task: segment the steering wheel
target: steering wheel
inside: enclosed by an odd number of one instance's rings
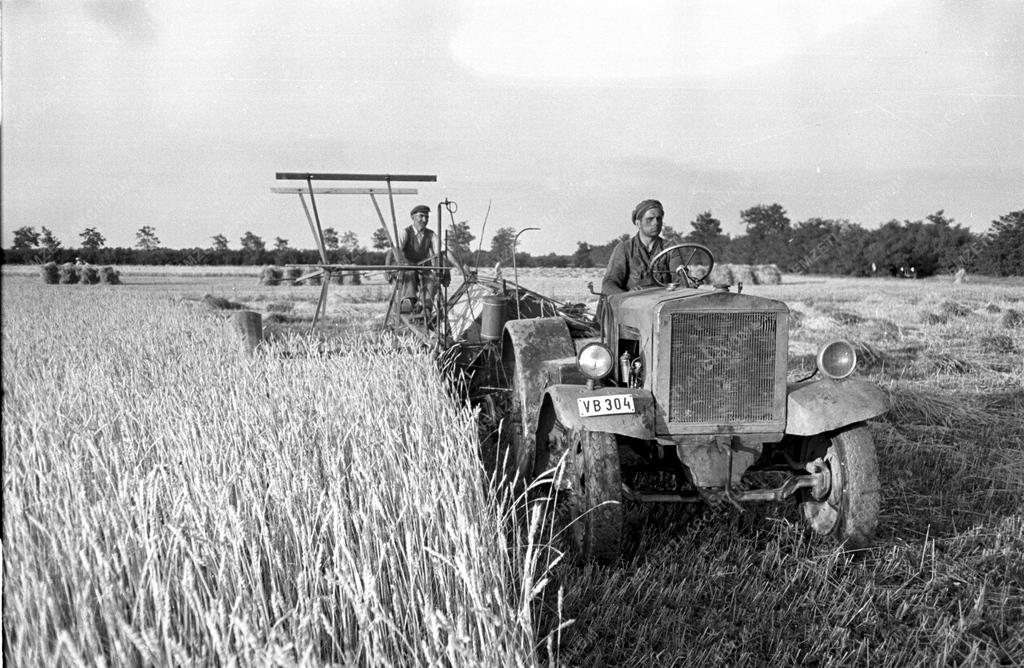
[[[660,286],[667,287],[666,283],[662,281],[660,276],[661,272],[654,270],[656,263],[663,260],[668,265],[668,254],[674,251],[681,251],[681,257],[688,249],[690,253],[676,270],[676,273],[694,287],[698,285],[710,274],[714,264],[713,254],[708,248],[699,244],[684,243],[673,245],[664,249],[653,258],[650,263],[652,279]]]

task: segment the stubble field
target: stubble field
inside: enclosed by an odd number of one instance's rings
[[[864,553],[846,553],[801,528],[794,507],[758,507],[742,514],[631,507],[627,557],[612,567],[582,566],[558,557],[546,530],[491,484],[479,462],[474,415],[449,395],[432,359],[409,342],[373,332],[388,295],[386,285],[331,286],[329,327],[311,340],[294,334],[308,322],[319,287],[258,287],[255,275],[133,275],[126,267],[123,286],[52,286],[5,272],[3,299],[4,658],[7,665],[128,664],[583,665],[1022,665],[1024,654],[1024,283],[980,280],[957,286],[945,281],[864,280],[787,276],[781,286],[749,286],[745,292],[786,300],[791,309],[791,372],[810,368],[817,344],[839,335],[859,345],[860,372],[889,393],[893,410],[870,425],[879,450],[883,501],[877,545]],[[247,358],[234,338],[225,316],[202,302],[208,293],[262,311],[278,335],[265,352]],[[522,272],[522,283],[555,298],[585,302],[586,284],[601,272]]]

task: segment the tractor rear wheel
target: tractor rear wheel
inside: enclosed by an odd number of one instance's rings
[[[829,489],[818,498],[805,492],[801,504],[804,520],[817,533],[831,536],[840,542],[856,548],[869,546],[877,529],[880,500],[878,465],[875,447],[870,430],[862,423],[831,434],[810,437],[805,447],[808,458],[825,467],[830,474],[831,482]]]

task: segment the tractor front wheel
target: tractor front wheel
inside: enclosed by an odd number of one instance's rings
[[[880,500],[878,466],[874,441],[866,425],[860,424],[834,433],[810,437],[805,445],[805,452],[809,461],[824,468],[829,473],[830,483],[827,493],[823,491],[817,499],[813,493],[805,492],[801,504],[804,520],[817,533],[831,536],[840,542],[856,548],[869,546],[877,529]]]
[[[552,493],[556,503],[556,528],[582,560],[609,563],[616,561],[621,553],[624,528],[624,514],[622,502],[622,481],[617,442],[613,434],[580,430],[568,430],[556,424],[546,440],[552,447],[548,461],[555,467]]]

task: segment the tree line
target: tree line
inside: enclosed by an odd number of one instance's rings
[[[744,233],[733,237],[724,233],[720,221],[709,210],[701,213],[681,232],[666,224],[661,235],[670,243],[698,243],[711,248],[718,262],[778,265],[783,271],[858,276],[885,275],[912,275],[921,277],[960,270],[1001,276],[1024,275],[1024,209],[1010,212],[993,221],[987,233],[975,234],[957,223],[940,210],[920,220],[891,220],[872,230],[846,220],[811,218],[794,224],[780,203],[754,206],[740,212]],[[287,239],[276,237],[271,244],[248,230],[239,240],[239,248],[231,248],[227,237],[214,234],[208,247],[177,249],[163,248],[153,226],[142,226],[137,232],[134,248],[106,247],[106,239],[94,226],[83,229],[77,247],[65,247],[46,226],[37,231],[28,226],[15,229],[13,247],[2,251],[3,263],[58,262],[80,261],[92,264],[240,265],[291,264],[315,264],[321,261],[318,250],[293,248]],[[617,243],[632,236],[627,233],[599,245],[580,240],[574,253],[537,255],[515,251],[517,228],[504,227],[494,231],[487,249],[476,243],[467,220],[446,227],[447,245],[469,266],[490,266],[496,263],[511,264],[514,251],[518,267],[604,267]],[[329,263],[382,264],[389,242],[383,230],[375,230],[369,248],[363,246],[355,232],[325,228],[324,243]]]

